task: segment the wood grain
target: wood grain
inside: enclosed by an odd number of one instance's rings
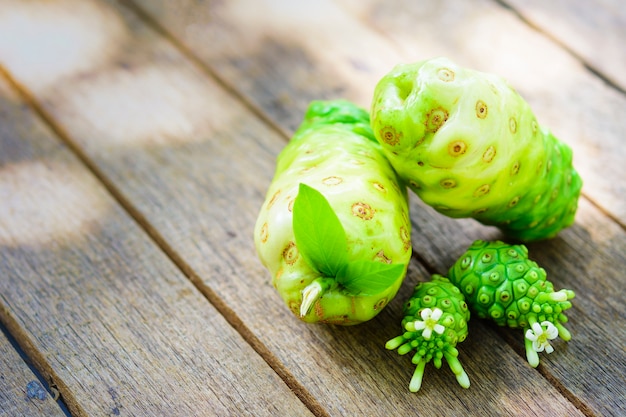
[[[274,167],[274,157],[284,145],[285,138],[263,123],[234,97],[228,94],[154,33],[147,30],[124,9],[118,9],[128,36],[111,60],[115,65],[103,66],[76,77],[60,80],[52,88],[32,91],[51,116],[102,173],[119,195],[145,220],[145,225],[207,293],[214,291],[250,331],[283,365],[332,415],[384,415],[408,413],[418,409],[427,414],[437,414],[443,407],[452,415],[496,413],[514,415],[538,415],[542,413],[581,415],[578,410],[488,327],[478,322],[473,329],[472,341],[467,340],[467,370],[476,385],[466,391],[459,388],[450,372],[429,369],[425,386],[419,395],[408,395],[407,386],[412,370],[407,358],[383,350],[384,342],[398,333],[401,302],[417,279],[425,279],[428,274],[415,263],[401,296],[374,321],[366,325],[349,328],[303,325],[283,307],[255,255],[251,235],[254,222]],[[113,129],[103,115],[114,113],[120,107],[128,110],[138,107],[150,112],[154,107],[168,106],[168,120],[159,120],[154,114],[148,115],[156,124],[140,132],[131,129],[138,121],[121,118]],[[116,100],[105,102],[95,99],[111,89],[127,92]],[[172,120],[189,122],[187,131],[166,130]],[[295,83],[289,74],[281,73],[287,87]],[[488,353],[479,348],[483,339],[490,340]],[[276,67],[260,66],[260,78]],[[343,79],[328,66],[330,79]],[[267,62],[285,62],[284,57],[274,61],[270,55]],[[29,79],[20,79],[27,87]],[[145,97],[151,97],[147,107]]]
[[[584,199],[576,225],[552,241],[531,246],[557,287],[571,287],[579,294],[570,313],[573,341],[561,344],[535,371],[525,363],[518,333],[472,320],[469,339],[458,347],[473,386],[462,391],[449,370],[428,367],[421,393],[411,396],[406,389],[413,369],[409,359],[383,349],[385,341],[398,334],[402,303],[416,282],[446,269],[474,238],[499,238],[498,232],[469,220],[447,220],[412,197],[413,240],[416,256],[399,296],[373,321],[357,327],[307,326],[293,317],[281,302],[253,251],[252,228],[274,169],[274,160],[311,99],[347,97],[367,107],[375,81],[397,62],[440,52],[459,57],[464,63],[508,75],[562,134],[573,132],[577,155],[599,155],[599,162],[582,159],[587,196],[616,219],[623,213],[623,184],[611,183],[622,174],[620,138],[625,126],[617,115],[624,98],[595,78],[567,53],[495,3],[475,0],[453,8],[450,2],[420,2],[391,7],[381,2],[320,1],[313,5],[271,1],[193,2],[138,1],[145,13],[114,1],[100,3],[63,0],[29,9],[18,2],[7,3],[30,18],[45,39],[75,39],[73,48],[54,40],[45,45],[50,55],[29,55],[41,45],[24,27],[19,47],[0,48],[0,60],[41,106],[46,117],[112,193],[178,265],[173,266],[90,174],[55,141],[36,140],[37,153],[12,143],[17,138],[51,137],[31,116],[0,125],[2,154],[25,165],[11,170],[11,192],[35,180],[34,191],[9,208],[11,223],[0,223],[1,265],[8,271],[26,271],[1,289],[2,303],[11,307],[2,317],[50,375],[65,383],[62,390],[77,410],[87,408],[98,414],[115,411],[118,399],[127,413],[141,415],[145,410],[189,414],[210,406],[234,415],[233,410],[286,414],[307,413],[248,344],[252,345],[303,398],[310,398],[316,414],[347,415],[447,414],[452,415],[618,415],[622,413],[624,361],[622,295],[617,291],[623,282],[625,231],[595,206]],[[201,290],[246,338],[239,337],[196,291]],[[3,114],[11,121],[23,103],[10,94]],[[495,45],[484,46],[490,32],[507,27]],[[35,193],[48,210],[44,217],[31,200]],[[98,389],[93,380],[107,380],[113,391]],[[197,288],[185,281],[177,267],[190,276]],[[62,200],[39,191],[59,190]],[[225,394],[224,404],[206,403]],[[572,126],[562,121],[563,104]],[[33,56],[40,56],[39,68],[31,66]],[[124,381],[125,392],[109,381]]]
[[[44,386],[14,348],[4,334],[0,331],[0,381],[2,389],[0,391],[0,416],[10,417],[15,416],[40,415],[55,417],[65,417],[64,413]],[[32,391],[30,398],[27,391],[28,383],[39,383],[39,389],[44,393],[39,397],[40,391]]]
[[[590,2],[574,2],[563,0],[544,2],[536,0],[527,1],[515,0],[502,1],[511,7],[533,26],[552,37],[561,44],[583,59],[585,63],[616,85],[623,91],[626,90],[626,76],[623,70],[626,66],[626,51],[623,44],[626,37],[626,28],[624,24],[626,20],[626,9],[620,0],[606,0]]]
[[[620,94],[603,85],[558,46],[521,24],[516,17],[500,7],[490,7],[488,2],[478,2],[455,9],[440,3],[400,9],[371,4],[363,9],[362,2],[343,5],[394,42],[383,48],[384,41],[326,2],[306,11],[281,10],[282,16],[251,21],[243,11],[243,3],[230,2],[229,7],[199,8],[184,19],[151,2],[144,5],[157,20],[186,45],[234,89],[264,111],[273,122],[289,132],[303,110],[298,103],[280,103],[281,89],[292,88],[294,92],[285,97],[300,97],[305,85],[308,90],[304,97],[332,97],[337,94],[336,84],[344,84],[342,94],[358,102],[363,102],[364,80],[371,86],[397,48],[396,62],[412,54],[405,45],[417,45],[414,55],[432,55],[438,51],[458,55],[486,70],[506,70],[535,103],[544,103],[540,109],[562,125],[547,104],[556,101],[566,104],[573,113],[585,110],[579,103],[589,103],[610,97],[623,101]],[[541,252],[557,254],[567,247],[570,256],[539,256],[538,261],[561,274],[550,274],[557,286],[569,276],[578,277],[572,286],[568,280],[564,283],[578,291],[581,309],[569,314],[579,314],[580,343],[567,347],[571,360],[554,360],[560,367],[546,366],[546,372],[557,381],[553,373],[568,374],[562,386],[590,404],[588,408],[605,412],[621,405],[614,400],[614,387],[620,385],[619,369],[623,369],[623,353],[620,347],[624,333],[615,317],[624,317],[618,306],[624,300],[619,291],[614,291],[608,300],[604,294],[621,286],[624,277],[618,266],[624,264],[624,232],[598,211],[583,201],[579,222],[589,224],[590,228],[576,226],[556,240],[535,246]],[[442,219],[422,205],[414,207],[416,252],[442,273],[474,238],[501,238],[498,233],[469,221],[460,222]],[[507,46],[513,49],[534,50],[532,56],[550,56],[556,67],[550,70],[551,78],[534,79],[528,71],[541,61],[521,62],[521,56],[514,59],[503,49]],[[569,97],[552,90],[557,73],[569,71],[580,86],[584,86],[590,100],[569,102]],[[593,174],[594,169],[586,169],[585,180],[591,175],[592,187],[613,188],[611,179],[622,170],[618,157],[610,156],[611,150],[606,148],[607,160],[588,159],[615,173],[608,176]],[[464,51],[466,44],[479,45],[488,32],[483,29],[475,35],[471,28],[482,28],[485,24],[508,28],[494,52],[489,49]],[[594,339],[606,341],[608,350],[621,353],[614,360],[594,361],[587,342]],[[360,62],[353,71],[358,77],[325,74],[326,67],[345,62]],[[619,186],[601,203],[608,209],[612,201],[624,201]],[[296,29],[300,31],[281,46],[276,45],[276,39],[283,39],[282,32]],[[597,148],[597,143],[576,132],[580,146]],[[623,130],[624,122],[613,113],[607,123]],[[594,276],[603,276],[594,290],[585,282]],[[279,11],[280,4],[270,2],[256,7]],[[382,51],[382,58],[361,53],[367,46],[371,50]],[[333,16],[328,19],[334,27],[321,26],[318,16]],[[599,129],[605,129],[607,120],[597,117],[593,124]],[[593,233],[597,239],[590,245],[589,233],[599,228],[607,234]],[[520,352],[520,340],[504,332]],[[585,247],[586,258],[576,257],[576,248]],[[274,100],[267,97],[268,86],[275,85]],[[620,137],[612,132],[608,141],[617,144]],[[183,30],[191,20],[197,31]],[[586,361],[578,377],[577,362]],[[288,22],[279,27],[272,19]],[[577,383],[580,377],[590,383],[581,385]],[[577,154],[589,155],[583,147]],[[439,28],[429,22],[443,22]],[[236,30],[246,26],[245,34]],[[462,18],[471,21],[462,26]],[[423,22],[416,29],[414,21]],[[522,45],[529,40],[532,46]],[[250,80],[243,84],[236,80]],[[601,384],[606,379],[612,384]]]
[[[255,352],[121,208],[98,181],[50,132],[22,101],[0,81],[0,234],[0,318],[47,380],[57,385],[63,399],[74,416],[99,415],[285,415],[289,414],[310,415],[309,411],[259,355]],[[13,396],[8,407],[22,408],[22,396]],[[18,378],[18,364],[10,366],[11,378]]]

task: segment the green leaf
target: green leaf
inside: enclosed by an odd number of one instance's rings
[[[327,277],[335,277],[347,263],[348,255],[347,240],[345,231],[336,214],[324,196],[313,188],[301,183],[298,194],[294,202],[293,213],[293,229],[297,246],[301,254],[310,267],[318,271]]]
[[[368,260],[361,260],[348,263],[342,270],[337,277],[337,282],[344,286],[347,290],[354,294],[373,295],[385,290],[404,273],[405,267],[403,264],[389,264]]]

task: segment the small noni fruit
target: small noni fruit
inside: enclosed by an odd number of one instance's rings
[[[380,80],[375,89],[371,112],[371,120],[374,132],[394,168],[423,201],[445,215],[455,218],[472,217],[485,224],[497,226],[508,236],[525,242],[553,237],[561,230],[573,223],[582,182],[572,163],[572,150],[538,123],[527,102],[499,76],[460,67],[446,58],[437,58],[415,63],[398,65]]]
[[[462,292],[473,314],[480,318],[490,319],[501,326],[525,329],[525,346],[528,362],[535,368],[539,362],[538,353],[545,350],[548,354],[554,350],[548,341],[558,336],[567,341],[571,339],[570,333],[562,324],[568,321],[563,312],[572,306],[570,301],[574,296],[574,292],[566,289],[554,291],[553,284],[546,279],[546,271],[528,258],[528,249],[523,245],[510,245],[500,241],[489,242],[476,240],[449,270],[448,277]]]
[[[465,388],[469,388],[470,382],[458,358],[459,353],[455,346],[466,339],[468,335],[468,322],[470,318],[470,312],[462,294],[448,279],[440,275],[434,274],[430,282],[421,282],[417,284],[411,297],[404,303],[403,310],[402,329],[406,332],[386,342],[386,348],[390,350],[396,349],[401,356],[415,350],[412,362],[416,367],[409,385],[410,392],[416,392],[420,389],[426,364],[432,360],[436,368],[440,368],[444,357],[455,375],[460,385]]]
[[[368,112],[347,101],[312,101],[300,127],[278,157],[274,176],[257,219],[254,234],[258,257],[271,274],[273,284],[290,310],[303,321],[351,325],[369,320],[378,314],[396,294],[405,276],[411,253],[410,225],[406,189],[385,157],[371,130]]]

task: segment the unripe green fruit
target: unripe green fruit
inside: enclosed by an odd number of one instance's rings
[[[572,163],[572,150],[539,124],[528,104],[501,77],[460,67],[446,58],[438,58],[416,63],[399,65],[381,79],[376,87],[371,112],[372,126],[376,137],[394,168],[423,201],[451,218],[472,217],[485,224],[496,225],[509,236],[524,241],[550,238],[573,223],[582,182]]]
[[[417,366],[409,386],[410,392],[415,392],[420,389],[424,371],[426,364],[432,360],[436,368],[440,368],[442,364],[442,359],[445,358],[461,386],[467,389],[470,384],[469,379],[458,359],[458,351],[455,346],[466,339],[468,332],[468,322],[470,318],[470,312],[462,294],[447,278],[435,274],[430,282],[422,282],[417,284],[411,297],[404,303],[402,325],[404,333],[386,342],[386,348],[390,350],[396,349],[401,356],[415,350],[412,362]]]
[[[546,271],[528,257],[528,249],[523,245],[510,245],[500,241],[488,242],[479,240],[474,242],[449,270],[448,277],[463,293],[470,308],[476,316],[494,321],[498,325],[532,330],[536,333],[544,333],[545,329],[537,328],[537,325],[550,328],[554,327],[563,340],[569,340],[572,336],[563,325],[568,320],[563,312],[572,306],[570,301],[574,296],[574,292],[570,290],[554,291],[553,284],[546,279]],[[538,363],[537,350],[532,348],[532,340],[526,339],[528,362],[535,367]],[[552,336],[556,337],[556,333],[552,332]]]
[[[410,226],[406,188],[400,181],[373,136],[366,111],[345,100],[312,102],[299,129],[278,157],[276,170],[257,220],[254,233],[256,249],[260,259],[271,274],[273,284],[291,311],[305,322],[321,322],[347,325],[361,323],[374,317],[394,298],[404,278],[411,254]],[[294,229],[294,205],[302,183],[322,194],[345,232],[346,262],[352,265],[367,263],[401,265],[401,273],[373,289],[366,284],[362,284],[359,290],[343,285],[337,277],[323,273],[324,265],[311,265],[302,251],[302,244],[296,240]],[[335,257],[336,253],[328,253],[329,258]]]

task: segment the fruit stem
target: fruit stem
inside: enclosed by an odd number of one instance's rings
[[[314,280],[302,290],[302,302],[300,308],[300,316],[303,317],[307,315],[316,301],[322,297],[326,291],[337,284],[334,278],[320,277]]]
[[[422,358],[417,364],[416,368],[413,375],[409,385],[409,392],[418,392],[421,387],[423,377],[426,364],[426,360]]]
[[[458,352],[455,348],[454,350],[446,351],[443,352],[445,358],[450,368],[455,375],[457,380],[461,387],[468,389],[471,383],[467,374],[463,368],[458,358]]]
[[[536,368],[537,367],[539,363],[539,359],[538,354],[533,347],[532,342],[532,341],[527,338],[524,339],[525,344],[525,348],[527,360],[530,365],[534,368]]]

